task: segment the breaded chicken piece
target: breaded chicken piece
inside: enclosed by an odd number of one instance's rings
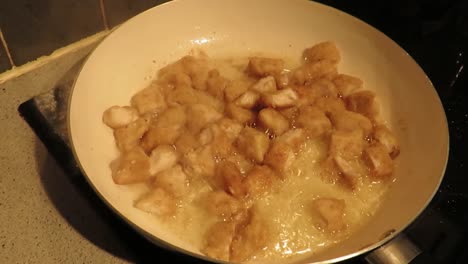
[[[227,79],[221,76],[218,70],[214,69],[210,71],[209,71],[208,75],[207,84],[207,89],[206,91],[212,96],[218,99],[223,100],[224,96],[224,91],[227,86],[229,82]]]
[[[359,164],[359,158],[355,157],[345,157],[338,155],[334,155],[332,158],[335,164],[337,169],[341,172],[341,177],[349,188],[354,189],[358,183],[358,179],[364,174],[362,167]]]
[[[263,165],[255,165],[246,175],[243,181],[243,183],[246,189],[247,194],[251,197],[257,197],[269,193],[275,181],[278,177],[274,171],[270,167]]]
[[[180,60],[186,73],[190,76],[192,83],[192,88],[199,90],[206,90],[206,81],[208,78],[208,74],[209,70],[207,58],[201,57],[189,56],[185,56]]]
[[[293,71],[292,76],[291,82],[297,85],[303,85],[314,80],[324,77],[337,73],[336,64],[328,60],[322,60],[317,62],[305,64]]]
[[[234,162],[242,174],[244,174],[251,170],[253,168],[254,164],[252,161],[252,160],[247,159],[244,155],[235,152],[230,155],[226,157],[226,161]]]
[[[214,157],[225,157],[229,155],[233,150],[233,145],[235,138],[230,137],[228,133],[219,126],[221,125],[214,123],[202,131],[199,136],[199,140],[202,145],[206,144],[211,146]]]
[[[318,78],[320,79],[315,79],[309,83],[306,84],[309,89],[313,91],[315,98],[326,97],[338,97],[338,92],[336,87],[334,83],[331,81],[325,78]]]
[[[226,118],[221,118],[217,123],[217,124],[221,130],[223,130],[230,139],[236,139],[242,130],[243,126],[238,122],[232,119]]]
[[[173,196],[177,198],[183,196],[187,192],[188,188],[188,181],[187,176],[182,169],[181,165],[175,165],[175,166],[160,172],[156,174],[152,183],[154,187],[158,187],[164,189]]]
[[[205,242],[201,252],[213,258],[222,260],[229,261],[230,257],[230,248],[233,238],[235,234],[236,227],[236,223],[232,221],[228,221],[226,222],[222,221],[216,223],[209,228],[205,234]]]
[[[268,135],[253,128],[249,127],[245,127],[241,132],[239,136],[236,141],[236,145],[241,152],[248,158],[252,159],[257,162],[262,162],[265,154],[268,149],[269,145],[269,140]]]
[[[252,57],[250,58],[249,59],[249,63],[246,70],[248,74],[253,75],[251,76],[261,77],[274,76],[280,74],[284,68],[284,61],[281,59],[268,58],[258,57]]]
[[[184,130],[180,136],[179,136],[174,145],[175,145],[177,152],[178,152],[182,155],[192,151],[200,146],[199,138],[192,133],[186,130]]]
[[[130,150],[139,144],[142,137],[148,131],[150,124],[150,120],[147,118],[140,118],[135,121],[123,127],[118,128],[114,130],[114,135],[116,144],[118,148],[121,152]]]
[[[135,207],[143,211],[160,216],[170,216],[175,214],[176,210],[176,202],[175,198],[162,188],[156,188],[151,190],[138,199],[135,203]]]
[[[224,112],[224,105],[222,101],[208,94],[207,92],[193,89],[189,87],[178,86],[171,90],[167,90],[166,100],[169,106],[175,107],[193,104],[201,104],[209,106],[213,108],[219,112]]]
[[[268,151],[265,156],[264,163],[274,169],[278,174],[281,178],[285,178],[285,173],[290,167],[296,158],[295,153],[292,147],[288,144],[280,139],[277,138],[271,143]]]
[[[171,107],[161,114],[151,125],[148,131],[144,136],[140,145],[148,152],[152,151],[156,146],[161,145],[170,145],[174,144],[177,139],[182,132],[187,119],[185,112],[183,107]]]
[[[327,42],[322,42],[315,45],[310,48],[305,49],[303,53],[303,57],[306,63],[312,63],[324,60],[328,60],[332,62],[333,63],[337,64],[340,62],[341,58],[340,54],[338,49],[334,43],[329,41],[325,41]]]
[[[313,206],[314,208],[325,222],[326,224],[326,230],[331,231],[340,231],[346,227],[344,220],[345,205],[345,201],[341,199],[329,198],[318,198],[313,201]]]
[[[294,151],[294,152],[298,152],[305,142],[306,140],[306,132],[305,130],[300,128],[295,128],[297,129],[291,129],[283,134],[279,139],[280,141],[284,142],[288,145],[291,146]]]
[[[367,163],[371,170],[371,176],[378,178],[386,177],[392,174],[394,166],[393,161],[389,155],[387,149],[384,145],[379,143],[375,143],[365,149],[364,154],[364,158],[367,162]]]
[[[186,153],[182,158],[182,163],[185,169],[192,175],[197,175],[203,177],[211,178],[215,172],[215,162],[212,149],[210,145],[208,145],[199,148],[193,151]]]
[[[235,105],[248,109],[252,109],[255,105],[256,106],[260,98],[260,94],[257,93],[257,92],[250,90],[248,90],[237,98],[234,102]]]
[[[250,84],[247,81],[243,80],[234,80],[230,82],[229,82],[225,88],[224,93],[224,97],[227,102],[231,102],[238,98],[239,96],[243,94],[247,91]]]
[[[331,112],[329,115],[330,121],[331,119],[332,124],[337,130],[350,131],[361,129],[364,133],[364,136],[368,136],[372,131],[373,126],[371,121],[366,117],[358,113],[346,110],[344,111]]]
[[[354,92],[362,88],[363,86],[363,81],[360,79],[349,75],[343,74],[338,74],[333,80],[333,81],[337,88],[339,93],[342,97],[345,97]]]
[[[295,105],[299,98],[297,93],[292,89],[291,88],[287,88],[271,93],[263,94],[262,96],[262,100],[265,105],[269,107],[275,108],[279,108],[290,107]]]
[[[237,198],[243,198],[246,194],[245,188],[242,182],[243,177],[236,164],[230,161],[224,161],[219,163],[217,167],[217,175],[223,179],[223,187],[226,192]]]
[[[166,88],[181,87],[185,87],[189,88],[192,86],[192,82],[190,76],[187,74],[181,71],[176,71],[178,72],[169,72],[163,76],[160,77],[156,82],[156,84],[163,88],[163,95]]]
[[[243,209],[241,202],[232,196],[223,191],[214,191],[207,194],[205,206],[206,205],[207,212],[215,216],[221,217],[225,219],[229,219],[230,217]]]
[[[225,108],[226,114],[228,117],[242,124],[250,124],[254,122],[255,121],[255,117],[254,113],[250,110],[243,108],[232,103],[228,103]]]
[[[124,185],[128,184],[132,184],[146,181],[150,176],[150,162],[148,157],[140,147],[136,147],[126,152],[122,153],[120,157],[111,163],[112,176],[114,183]]]
[[[387,151],[392,159],[394,159],[399,155],[400,151],[400,147],[397,139],[395,135],[384,125],[379,125],[374,128],[373,135],[373,139],[386,147]]]
[[[320,97],[315,100],[314,105],[315,106],[324,112],[328,114],[334,112],[338,112],[343,111],[346,109],[345,104],[341,98],[331,97]]]
[[[257,211],[251,209],[246,223],[242,224],[236,229],[236,233],[233,239],[231,244],[230,255],[230,261],[237,262],[242,262],[247,260],[267,245],[271,238],[271,231],[267,223],[260,215]]]
[[[126,126],[131,123],[137,120],[139,117],[138,111],[135,108],[127,106],[113,106],[109,108],[103,113],[103,117],[102,119],[104,124],[114,129]]]
[[[378,103],[374,92],[366,90],[362,90],[364,91],[360,91],[352,93],[345,98],[346,105],[348,110],[359,113],[369,118],[369,119],[374,120],[378,115],[380,111],[380,108]]]
[[[191,116],[187,119],[186,126],[189,131],[194,134],[198,133],[204,127],[208,124],[216,121],[222,118],[224,116],[213,108],[207,105],[199,104],[193,104],[186,107],[186,111]]]
[[[177,163],[179,156],[178,152],[171,146],[169,145],[161,145],[157,147],[151,152],[150,159],[150,173],[151,175],[155,175],[160,172],[170,168],[174,166]]]
[[[332,126],[330,121],[323,111],[316,107],[312,106],[303,106],[299,109],[299,113],[296,119],[296,126],[304,128],[307,132],[310,137],[318,137],[330,131]]]
[[[159,87],[154,85],[146,88],[142,90],[133,96],[131,100],[131,105],[138,110],[139,114],[152,113],[159,113],[163,111],[167,108],[167,105],[163,95]]]
[[[272,108],[264,108],[259,112],[258,116],[258,120],[259,120],[261,125],[263,126],[274,134],[278,136],[282,134],[287,130],[289,129],[289,121],[284,116],[274,109]]]
[[[255,83],[250,89],[259,93],[269,93],[274,92],[277,90],[276,81],[274,77],[272,76],[269,76],[262,78]]]
[[[297,106],[293,106],[291,107],[279,109],[278,110],[281,114],[289,120],[293,120],[297,116],[299,109]]]
[[[362,154],[364,147],[364,141],[363,134],[361,130],[353,130],[351,131],[335,131],[331,134],[331,138],[329,148],[329,154],[332,156],[338,155],[344,157],[358,157]]]

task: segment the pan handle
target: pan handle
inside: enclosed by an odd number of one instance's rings
[[[414,244],[402,233],[401,233],[395,237],[387,243],[368,254],[365,258],[366,261],[371,264],[407,264],[428,263],[432,263],[429,257],[425,254],[421,254],[421,250]]]

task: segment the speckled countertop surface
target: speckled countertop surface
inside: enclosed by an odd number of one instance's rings
[[[0,263],[128,263],[124,258],[120,258],[99,247],[99,241],[113,241],[114,235],[108,227],[99,222],[95,212],[86,205],[88,201],[76,193],[76,189],[72,187],[66,176],[31,129],[18,113],[17,108],[23,102],[51,88],[61,76],[89,52],[92,46],[65,56],[59,60],[41,67],[32,72],[16,78],[0,85],[0,166],[1,170],[0,181]],[[98,230],[91,239],[82,230],[93,234],[93,229]],[[86,225],[86,229],[79,228]],[[119,251],[117,247],[113,251]],[[116,242],[115,247],[119,246]]]

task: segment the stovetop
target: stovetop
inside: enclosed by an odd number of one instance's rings
[[[362,19],[382,31],[402,46],[420,65],[431,79],[442,101],[449,122],[450,144],[449,162],[441,187],[428,207],[404,232],[414,243],[431,256],[435,263],[468,263],[468,140],[464,137],[468,137],[468,73],[466,68],[468,60],[468,3],[461,0],[447,1],[369,1],[365,0],[347,1],[322,0],[321,2],[335,7]],[[135,232],[121,220],[98,198],[81,173],[71,153],[66,123],[68,98],[74,81],[82,64],[79,63],[54,87],[48,92],[33,98],[20,106],[18,110],[58,162],[67,173],[68,180],[88,202],[89,207],[96,212],[98,220],[115,232],[117,241],[95,243],[105,251],[134,263],[161,262],[205,263],[204,262],[156,247]],[[364,263],[362,256],[343,263]],[[89,234],[88,240],[94,242],[93,236]],[[86,228],[85,225],[74,228]],[[85,235],[91,232],[80,232]]]

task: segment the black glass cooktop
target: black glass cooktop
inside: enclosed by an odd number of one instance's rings
[[[457,0],[411,1],[398,0],[394,1],[367,1],[362,0],[346,1],[321,0],[320,2],[337,8],[358,17],[382,31],[398,43],[420,64],[435,86],[444,106],[449,124],[450,140],[450,148],[449,161],[443,182],[435,197],[426,210],[405,230],[405,234],[423,251],[429,255],[431,260],[425,263],[468,263],[468,138],[468,99],[468,16],[468,1]],[[67,176],[67,184],[73,186],[86,201],[86,206],[95,213],[95,222],[111,230],[112,236],[103,238],[96,233],[100,230],[84,225],[74,225],[71,219],[70,223],[82,234],[93,243],[117,257],[136,263],[170,263],[180,261],[184,263],[203,263],[197,260],[156,247],[140,236],[111,212],[95,194],[78,169],[69,147],[66,124],[67,103],[72,84],[81,66],[80,62],[54,87],[47,93],[38,96],[22,104],[18,110],[65,171]],[[363,257],[358,257],[343,263],[364,263]]]

